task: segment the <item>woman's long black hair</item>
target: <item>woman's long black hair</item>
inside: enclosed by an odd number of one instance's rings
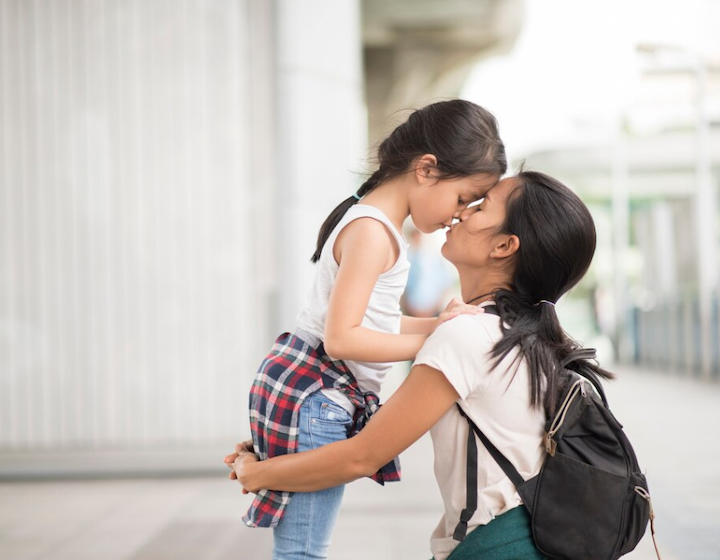
[[[561,327],[553,304],[582,278],[589,268],[596,246],[596,232],[591,214],[579,197],[559,181],[540,172],[521,171],[517,176],[519,184],[509,195],[506,208],[506,217],[500,232],[518,236],[521,243],[514,262],[515,269],[510,290],[497,290],[494,295],[503,331],[503,337],[495,346],[492,352],[497,364],[517,347],[520,356],[526,360],[531,376],[531,402],[533,406],[543,406],[549,416],[556,411],[558,394],[562,387],[564,378],[558,365],[580,347]],[[585,362],[586,366],[602,378],[612,378],[612,375],[591,362]]]
[[[437,159],[438,178],[443,179],[461,177],[484,173],[500,176],[507,171],[507,161],[504,146],[500,138],[496,119],[490,112],[469,101],[456,99],[431,104],[412,113],[406,122],[397,127],[378,147],[379,168],[360,187],[357,193],[361,198],[382,183],[409,171],[414,160],[426,154],[433,154]],[[350,207],[359,200],[352,195],[338,205],[331,213],[320,228],[316,248],[311,260],[317,263],[328,237]]]

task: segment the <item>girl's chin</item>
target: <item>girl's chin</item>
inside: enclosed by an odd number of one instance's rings
[[[429,234],[433,233],[437,231],[443,227],[442,225],[434,226],[419,226],[415,225],[417,230],[424,234]]]

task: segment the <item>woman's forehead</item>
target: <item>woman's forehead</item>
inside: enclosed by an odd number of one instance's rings
[[[486,196],[488,200],[506,199],[509,194],[514,190],[518,183],[517,177],[508,177],[501,180],[489,190]]]

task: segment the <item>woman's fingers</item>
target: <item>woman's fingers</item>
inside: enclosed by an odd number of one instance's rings
[[[242,466],[245,461],[259,461],[259,457],[254,453],[253,440],[247,440],[243,442],[235,445],[235,452],[224,457],[224,463],[231,469],[228,478],[232,480],[238,480],[237,469],[242,469]],[[243,487],[241,492],[244,494],[248,494],[251,492]]]
[[[452,298],[443,311],[446,312],[451,310],[455,307],[459,305],[464,305],[464,303],[461,299],[454,297],[456,298]]]
[[[239,443],[235,445],[235,452],[230,454],[225,457],[223,461],[231,468],[238,456],[244,453],[253,452],[253,444],[252,440],[246,440],[245,442]]]

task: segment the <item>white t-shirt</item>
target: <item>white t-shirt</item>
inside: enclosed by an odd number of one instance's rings
[[[499,318],[492,314],[462,315],[440,325],[427,340],[417,356],[415,365],[425,364],[441,371],[459,394],[461,407],[491,441],[511,462],[525,479],[535,476],[541,468],[544,453],[541,444],[545,422],[544,411],[530,407],[530,377],[525,361],[519,361],[517,371],[511,363],[518,352],[514,350],[496,368],[492,368],[493,359],[490,353],[495,343],[502,337]],[[435,458],[434,471],[444,503],[445,512],[431,538],[431,549],[436,560],[444,560],[459,543],[452,538],[462,510],[466,507],[466,466],[468,423],[453,406],[431,430]],[[512,483],[478,439],[478,508],[468,524],[468,531],[490,522],[494,517],[520,505],[522,501]]]

